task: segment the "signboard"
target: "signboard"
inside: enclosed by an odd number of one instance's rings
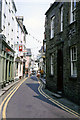
[[[14,56],[14,53],[8,48],[4,45],[2,45],[2,50],[11,55],[12,56]]]
[[[22,51],[22,45],[19,46],[19,51]]]

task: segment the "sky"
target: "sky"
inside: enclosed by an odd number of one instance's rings
[[[26,27],[28,34],[26,38],[27,44],[26,42],[26,47],[29,48],[31,48],[31,51],[34,56],[36,56],[42,45],[42,42],[44,38],[44,32],[45,28],[44,30],[45,18],[45,14],[48,9],[49,9],[50,5],[50,4],[54,2],[54,0],[14,0],[15,2],[15,4],[17,9],[17,13],[16,15],[25,17],[24,18],[24,24]]]

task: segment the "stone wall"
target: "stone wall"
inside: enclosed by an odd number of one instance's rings
[[[80,67],[80,2],[77,3],[76,12],[76,21],[70,24],[70,3],[66,2],[68,3],[63,2],[65,3],[57,3],[59,4],[55,5],[54,6],[55,2],[47,12],[46,14],[47,20],[47,27],[45,28],[46,38],[47,44],[46,42],[47,47],[46,56],[46,66],[47,72],[46,87],[52,91],[53,91],[57,92],[58,88],[57,90],[58,77],[57,56],[58,51],[60,48],[63,52],[63,89],[62,91],[65,96],[71,100],[75,102],[80,104],[79,98],[80,98]],[[71,65],[70,48],[75,45],[77,46],[77,77],[75,78],[71,77]],[[55,15],[55,35],[53,39],[50,39],[50,26],[51,16],[52,16]],[[60,32],[60,8],[62,4],[64,8],[62,9],[64,10],[63,17],[63,32]],[[50,54],[53,53],[54,53],[53,63],[54,69],[54,74],[52,77],[50,74]]]

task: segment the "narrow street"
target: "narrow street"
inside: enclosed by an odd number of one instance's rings
[[[20,82],[10,90],[9,91],[4,98],[4,95],[2,98],[2,103],[0,100],[1,104],[4,103],[2,106],[1,115],[4,118],[77,118],[77,117],[63,110],[59,107],[57,106],[52,102],[43,96],[39,91],[40,87],[40,83],[35,76],[30,77],[32,78],[25,79],[21,82]]]

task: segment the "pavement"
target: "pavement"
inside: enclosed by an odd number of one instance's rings
[[[0,90],[0,97],[5,94],[8,90],[20,81],[22,79],[18,79],[18,80],[13,81],[15,82],[10,82],[10,83],[5,85],[7,86],[1,89]]]
[[[40,81],[44,84],[43,91],[48,95],[62,104],[66,106],[80,114],[80,106],[77,104],[76,104],[68,99],[64,96],[57,93],[52,92],[45,88],[46,83],[46,79],[42,78],[40,78]]]

